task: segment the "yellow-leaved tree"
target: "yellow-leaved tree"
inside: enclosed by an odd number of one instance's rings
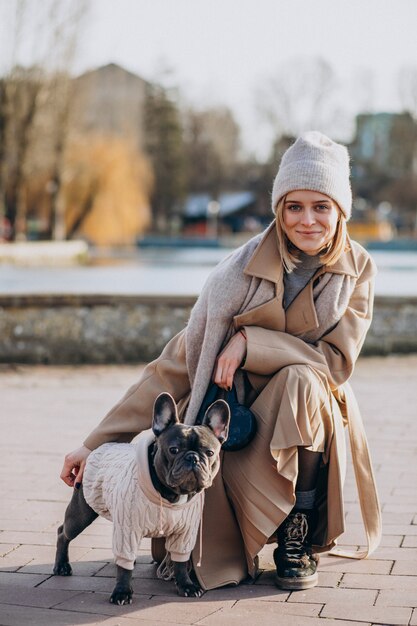
[[[153,178],[151,167],[145,157],[139,153],[127,140],[116,136],[88,135],[70,141],[66,153],[62,185],[62,201],[64,205],[66,239],[81,237],[96,245],[122,245],[134,243],[138,235],[142,234],[149,225],[151,216],[149,199],[152,190]]]

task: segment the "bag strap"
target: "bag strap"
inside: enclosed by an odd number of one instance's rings
[[[208,387],[197,415],[196,417],[195,424],[198,425],[202,424],[204,417],[205,413],[211,404],[213,404],[216,400],[221,399],[225,400],[229,405],[236,404],[238,400],[236,388],[234,383],[229,391],[224,390],[215,383],[211,382]]]
[[[382,532],[381,511],[371,459],[363,422],[357,402],[350,385],[346,383],[343,387],[347,411],[347,417],[349,437],[354,471],[362,518],[367,539],[367,549],[356,551],[335,547],[328,554],[347,558],[364,559],[371,555],[380,543]]]
[[[208,387],[197,415],[195,421],[195,425],[201,425],[203,421],[206,411],[211,404],[215,402],[218,398],[218,394],[220,389],[215,383],[211,382]]]

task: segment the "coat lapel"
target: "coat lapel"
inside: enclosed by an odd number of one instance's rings
[[[313,281],[311,280],[301,292],[297,296],[286,310],[286,323],[285,330],[292,335],[298,336],[318,328],[319,323],[314,303],[313,294]]]
[[[247,275],[267,280],[275,284],[275,297],[263,304],[246,311],[234,317],[234,323],[236,328],[246,325],[260,326],[267,329],[285,331],[285,313],[282,305],[283,291],[283,268],[278,249],[278,244],[275,226],[275,222],[272,222],[243,272]]]
[[[351,245],[350,244],[349,250],[343,253],[336,263],[331,266],[325,266],[320,268],[302,291],[296,297],[286,311],[286,324],[285,331],[295,336],[298,336],[316,329],[320,326],[314,302],[314,297],[313,293],[314,283],[319,277],[326,273],[341,274],[358,277],[358,273],[356,261]]]

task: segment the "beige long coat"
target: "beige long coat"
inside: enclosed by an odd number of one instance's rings
[[[364,249],[355,244],[330,268],[324,267],[319,271],[346,274],[355,278],[356,284],[345,313],[335,328],[314,345],[299,340],[299,335],[319,327],[313,299],[313,279],[301,292],[285,312],[282,305],[283,287],[283,269],[278,250],[276,231],[271,227],[260,243],[244,271],[249,275],[268,280],[276,284],[275,299],[233,318],[236,329],[244,327],[247,335],[247,356],[244,369],[250,384],[248,399],[258,420],[258,432],[252,443],[245,450],[224,454],[221,473],[207,493],[203,524],[203,551],[202,566],[196,570],[201,584],[207,589],[239,582],[256,571],[256,555],[290,511],[294,503],[294,492],[298,469],[297,448],[302,445],[324,454],[318,489],[320,520],[314,539],[318,551],[331,549],[344,530],[343,486],[346,464],[346,456],[343,426],[348,424],[363,516],[370,550],[375,548],[380,536],[380,513],[367,446],[357,405],[347,381],[351,374],[372,318],[374,264]],[[90,450],[108,441],[127,442],[150,425],[154,400],[161,391],[169,391],[178,403],[180,416],[184,415],[190,392],[190,386],[185,357],[185,330],[169,342],[160,356],[146,367],[140,379],[108,414],[84,443]],[[198,543],[193,554],[196,563],[200,555]]]

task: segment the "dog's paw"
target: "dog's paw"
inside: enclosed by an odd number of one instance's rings
[[[133,603],[132,602],[133,589],[127,589],[121,590],[116,588],[113,592],[109,600],[109,602],[120,606],[129,604]]]
[[[178,594],[183,597],[201,597],[204,592],[202,588],[197,584],[190,582],[185,585],[181,585],[177,584]]]
[[[69,562],[67,561],[65,562],[59,563],[55,565],[53,569],[53,573],[54,575],[63,576],[68,576],[72,575],[72,568]]]

